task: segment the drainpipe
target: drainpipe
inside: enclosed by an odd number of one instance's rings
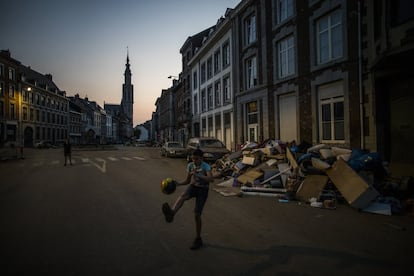
[[[364,100],[362,82],[362,46],[361,29],[362,25],[361,18],[361,4],[362,6],[361,0],[359,0],[358,3],[358,56],[359,78],[359,90],[360,112],[360,136],[361,134],[360,140],[361,138],[360,145],[361,149],[365,149],[365,145],[364,120]]]

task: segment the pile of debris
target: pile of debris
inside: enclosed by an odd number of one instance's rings
[[[330,209],[336,209],[338,203],[347,202],[351,207],[362,211],[386,215],[406,213],[414,215],[414,202],[413,195],[414,182],[411,176],[399,179],[392,178],[387,169],[386,163],[382,161],[378,153],[361,150],[330,146],[323,144],[313,146],[304,142],[299,145],[285,143],[279,140],[267,140],[263,144],[249,143],[244,144],[239,151],[232,153],[220,159],[214,164],[215,170],[223,176],[225,180],[216,185],[215,190],[225,196],[238,196],[249,195],[275,197],[280,202],[298,201],[307,203],[314,207]]]

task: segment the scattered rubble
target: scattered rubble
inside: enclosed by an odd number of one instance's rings
[[[240,150],[227,155],[221,159],[217,160],[213,166],[217,173],[223,176],[224,181],[217,184],[214,190],[225,196],[255,196],[274,197],[281,203],[287,203],[293,201],[300,203],[306,203],[313,207],[333,210],[337,208],[337,204],[345,203],[359,211],[385,215],[400,214],[414,215],[414,181],[412,175],[401,179],[392,178],[379,154],[358,149],[350,149],[322,144],[312,146],[308,143],[304,142],[297,146],[294,142],[289,144],[278,140],[268,140],[261,144],[246,142]]]

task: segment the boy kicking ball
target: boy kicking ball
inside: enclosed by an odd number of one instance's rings
[[[196,237],[190,249],[195,250],[201,248],[203,244],[201,237],[201,230],[202,226],[201,215],[208,196],[209,188],[209,183],[214,180],[211,169],[211,166],[202,160],[203,153],[199,148],[192,153],[192,162],[188,163],[187,168],[187,178],[181,182],[177,182],[177,185],[189,185],[186,189],[177,199],[172,208],[170,206],[167,202],[162,205],[162,211],[167,222],[172,222],[175,216],[186,200],[193,198],[195,198],[195,207],[194,211],[195,215],[196,233]]]

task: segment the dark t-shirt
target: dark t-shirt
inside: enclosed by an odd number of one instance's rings
[[[69,143],[64,143],[64,153],[66,154],[70,154],[71,152],[71,144]]]

